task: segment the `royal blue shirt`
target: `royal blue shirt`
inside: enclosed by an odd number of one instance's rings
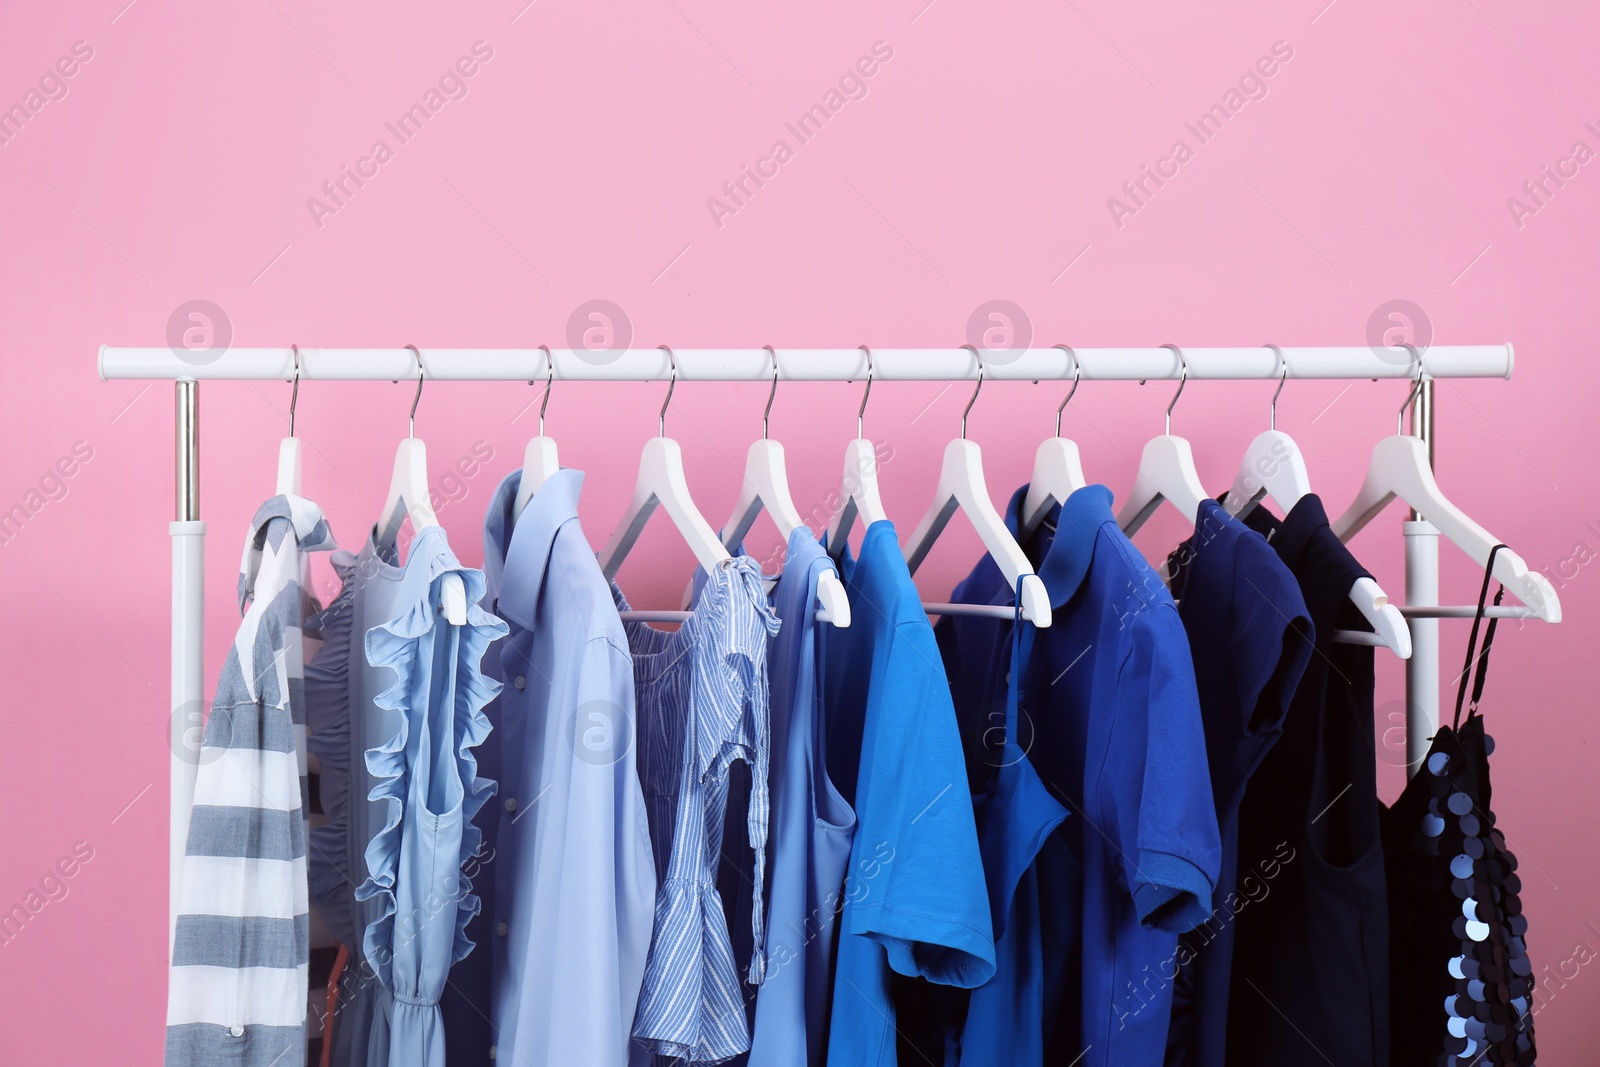
[[[1038,894],[1042,1019],[1011,1024],[1041,1027],[1044,1062],[1099,1067],[1143,1067],[1163,1061],[1178,935],[1208,916],[1220,862],[1220,846],[1193,668],[1182,622],[1167,588],[1114,522],[1109,489],[1096,485],[1079,490],[1051,512],[1025,546],[1048,590],[1053,610],[1052,626],[1037,631],[1022,683],[1018,741],[1044,785],[1070,814],[1053,833],[1068,845],[1061,856],[1046,842],[1034,866],[1053,891]],[[962,601],[1011,604],[1015,596],[992,561],[985,558],[957,592]],[[968,704],[962,730],[970,752],[984,753],[997,687],[993,681]],[[1007,521],[1014,532],[1025,486],[1010,501]],[[982,757],[968,760],[975,776],[983,775]],[[1051,970],[1066,960],[1067,974]]]
[[[968,988],[982,984],[996,972],[989,902],[954,711],[938,648],[890,522],[881,520],[866,529],[858,559],[843,550],[840,568],[852,608],[852,626],[822,632],[828,772],[856,813],[857,824],[845,886],[829,1030],[828,1063],[856,1067],[898,1063],[893,985],[901,975]]]
[[[1195,929],[1181,936],[1167,1059],[1169,1067],[1224,1067],[1229,984],[1237,915],[1270,891],[1282,859],[1276,855],[1238,857],[1238,814],[1246,783],[1283,731],[1284,718],[1313,648],[1313,630],[1297,580],[1263,536],[1234,518],[1213,500],[1202,502],[1194,535],[1169,556],[1171,584],[1191,647],[1205,733],[1206,749],[1222,844],[1222,864],[1210,915]]]

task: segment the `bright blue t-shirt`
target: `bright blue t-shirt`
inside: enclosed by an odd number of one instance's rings
[[[996,972],[990,909],[958,728],[938,648],[890,522],[881,520],[866,529],[858,559],[844,549],[839,565],[853,610],[850,628],[826,627],[822,634],[828,772],[856,813],[857,825],[845,884],[829,1032],[828,1063],[890,1067],[898,1062],[896,1016],[891,987],[900,975],[968,989],[983,984]]]

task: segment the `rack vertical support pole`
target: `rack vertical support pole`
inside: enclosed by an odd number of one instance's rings
[[[199,520],[199,473],[198,382],[191,380],[176,381],[175,414],[175,520],[169,526],[172,550],[171,749],[169,868],[169,959],[178,911],[182,864],[186,846],[204,723],[203,707],[204,555],[205,523]]]
[[[1415,773],[1423,761],[1439,724],[1440,700],[1440,644],[1438,619],[1413,618],[1408,620],[1413,648],[1412,655],[1406,663],[1406,747],[1408,776]],[[1412,607],[1439,605],[1439,530],[1413,510],[1408,521],[1404,521],[1406,603]],[[1411,432],[1425,442],[1430,467],[1435,454],[1434,411],[1434,381],[1425,377],[1420,385],[1412,411]]]

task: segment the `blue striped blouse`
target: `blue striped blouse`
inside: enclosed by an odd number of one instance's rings
[[[768,604],[758,563],[742,555],[717,568],[707,580],[692,616],[674,633],[634,623],[626,626],[633,661],[638,721],[638,760],[658,878],[652,939],[632,1035],[658,1056],[676,1057],[682,1065],[718,1063],[750,1048],[743,996],[715,877],[729,795],[729,768],[736,759],[751,765],[751,786],[746,830],[754,853],[752,981],[759,982],[763,969],[763,885],[768,815],[769,718],[767,668],[768,636],[777,633],[779,621]]]

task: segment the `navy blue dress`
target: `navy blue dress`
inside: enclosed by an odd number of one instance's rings
[[[1342,1067],[1389,1067],[1388,913],[1384,858],[1380,836],[1374,737],[1374,648],[1333,642],[1335,631],[1371,629],[1348,597],[1355,580],[1370,576],[1332,531],[1319,497],[1308,493],[1281,522],[1258,506],[1243,521],[1265,536],[1298,581],[1316,635],[1315,648],[1287,714],[1282,735],[1249,781],[1239,813],[1240,867],[1271,858],[1282,866],[1267,895],[1238,912],[1227,1029],[1228,1067],[1274,1067],[1327,1060]]]

